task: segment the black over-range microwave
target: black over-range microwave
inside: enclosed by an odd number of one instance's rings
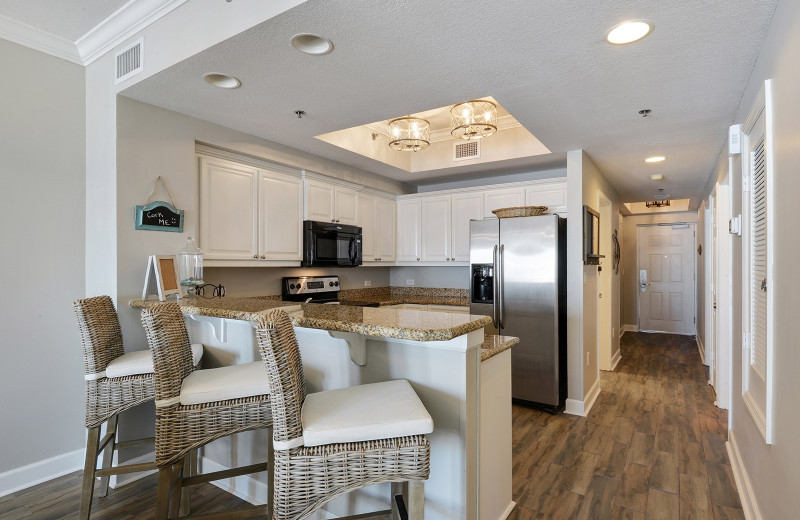
[[[362,227],[332,223],[312,221],[303,221],[303,259],[301,265],[305,267],[354,267],[362,264]]]

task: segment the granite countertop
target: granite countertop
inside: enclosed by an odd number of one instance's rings
[[[435,305],[469,306],[468,290],[464,289],[411,287],[377,287],[375,288],[352,289],[340,291],[339,298],[341,302],[359,302],[376,303],[380,306],[406,304]]]
[[[286,302],[269,298],[259,297],[240,297],[206,298],[180,298],[178,303],[183,313],[197,315],[249,321],[258,321],[267,311],[277,308],[284,308],[287,312],[298,309],[300,304],[296,302]],[[129,305],[134,308],[145,308],[160,302],[153,300],[130,300]]]
[[[295,326],[345,332],[352,332],[366,335],[423,341],[445,341],[481,329],[491,321],[491,317],[472,315],[383,308],[334,305],[302,304],[300,310],[287,311]]]
[[[481,347],[481,361],[485,361],[519,343],[519,338],[515,337],[498,335],[487,335]]]
[[[295,326],[419,341],[445,341],[481,329],[492,321],[489,317],[472,315],[383,308],[312,304],[301,304],[263,298],[226,297],[209,299],[198,298],[178,300],[182,313],[248,321],[256,321],[268,311],[277,308],[284,308]],[[157,301],[131,300],[128,305],[135,308],[144,308],[158,303]]]

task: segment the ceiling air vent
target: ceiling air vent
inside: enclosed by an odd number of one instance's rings
[[[475,159],[480,157],[480,142],[476,140],[471,140],[464,142],[454,144],[454,155],[453,160],[456,161]]]
[[[139,39],[121,50],[115,56],[116,68],[115,81],[116,85],[143,71],[143,39]]]

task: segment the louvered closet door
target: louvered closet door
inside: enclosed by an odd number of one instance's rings
[[[694,334],[696,329],[695,324],[695,273],[694,250],[695,244],[694,225],[684,225],[664,226],[638,226],[638,260],[639,270],[646,272],[647,282],[644,292],[639,292],[639,326],[641,331],[664,332],[683,334]]]

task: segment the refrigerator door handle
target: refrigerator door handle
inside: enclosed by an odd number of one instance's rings
[[[498,299],[499,286],[498,263],[498,246],[494,244],[493,251],[493,274],[494,272],[493,281],[493,294],[492,296],[493,300],[492,319],[494,327],[499,330],[500,328],[498,314],[499,297]]]
[[[499,248],[499,271],[496,271],[496,275],[499,274],[499,279],[497,284],[498,288],[498,315],[499,329],[504,328],[504,314],[505,308],[503,298],[504,300],[504,291],[503,287],[504,283],[504,246],[502,243]]]

